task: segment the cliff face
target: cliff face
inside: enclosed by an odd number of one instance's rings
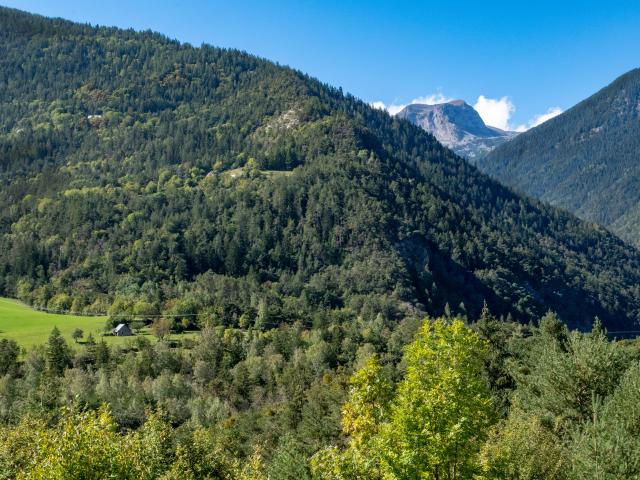
[[[436,139],[462,156],[473,162],[484,156],[498,146],[515,136],[516,132],[509,132],[486,125],[476,110],[461,99],[436,105],[410,104],[397,114],[398,118],[406,119],[419,126],[436,137]]]

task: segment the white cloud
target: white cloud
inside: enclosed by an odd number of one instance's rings
[[[519,132],[523,132],[529,129],[537,126],[558,115],[564,112],[560,107],[550,107],[546,113],[536,115],[526,124],[519,125],[515,130]]]
[[[509,98],[505,96],[499,99],[493,99],[480,95],[475,103],[474,108],[479,114],[483,120],[487,125],[499,128],[505,130],[509,130],[509,121],[516,108]]]
[[[391,104],[386,107],[386,109],[390,115],[395,115],[405,108],[408,105],[404,104]]]
[[[388,105],[381,101],[370,102],[370,105],[374,108],[385,110],[391,115],[396,115],[409,104],[426,104],[430,105],[449,102],[454,99],[445,96],[439,92],[432,94],[423,96],[412,99],[408,104],[397,104],[393,103]]]
[[[385,110],[387,108],[384,102],[380,101],[375,101],[369,103],[370,106],[376,109]]]
[[[376,109],[385,110],[391,115],[395,115],[403,109],[407,104],[390,104],[388,105],[381,101],[370,102],[369,105]]]
[[[431,105],[444,103],[449,102],[453,100],[453,98],[446,97],[440,92],[433,94],[429,95],[415,98],[409,103],[414,104],[422,104]]]
[[[525,124],[522,124],[515,127],[510,124],[510,120],[516,108],[509,98],[505,96],[499,99],[493,99],[485,97],[481,95],[474,106],[486,124],[492,126],[505,130],[510,130],[519,132],[523,132],[529,129],[537,126],[562,113],[562,109],[558,107],[552,107],[548,109],[546,113],[536,115]]]

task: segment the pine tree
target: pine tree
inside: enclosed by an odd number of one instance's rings
[[[72,351],[62,336],[58,328],[54,327],[49,337],[46,350],[47,368],[50,373],[57,376],[61,376],[66,368],[71,366],[72,360]]]

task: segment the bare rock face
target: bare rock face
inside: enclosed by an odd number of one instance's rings
[[[437,140],[457,153],[473,162],[484,156],[499,145],[513,138],[518,133],[505,131],[486,125],[476,110],[461,99],[436,105],[414,104],[409,105],[397,114],[398,118],[406,119],[419,126],[436,137]]]

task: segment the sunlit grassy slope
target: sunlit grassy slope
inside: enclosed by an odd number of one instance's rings
[[[15,300],[0,297],[0,338],[11,338],[15,340],[23,347],[28,348],[34,345],[45,343],[52,329],[56,326],[67,340],[72,342],[71,333],[77,328],[82,329],[86,337],[90,332],[97,338],[103,330],[106,318],[55,314],[37,311]]]
[[[125,337],[101,336],[104,331],[106,317],[96,317],[54,314],[35,310],[15,300],[0,297],[0,338],[10,338],[16,340],[21,347],[28,349],[36,345],[45,343],[52,330],[56,325],[69,344],[74,344],[70,334],[77,328],[83,329],[85,339],[91,332],[97,342],[102,337],[110,344],[124,344],[135,337]],[[196,336],[193,332],[180,335],[172,335],[170,339],[183,339]],[[142,334],[148,338],[153,339],[145,328]]]

